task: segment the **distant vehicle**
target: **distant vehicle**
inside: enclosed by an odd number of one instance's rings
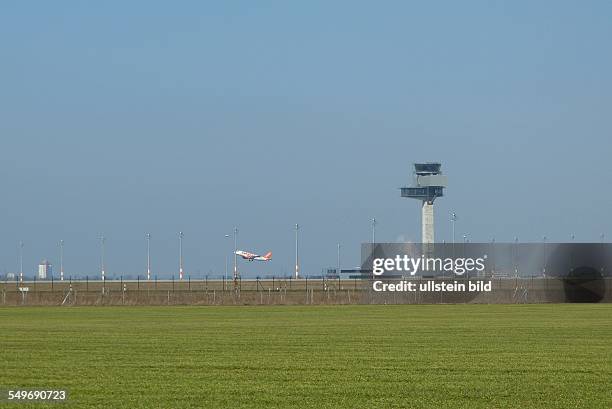
[[[235,254],[240,256],[244,259],[248,260],[249,261],[268,261],[272,260],[272,252],[269,252],[264,255],[263,256],[246,251],[240,250],[236,250]]]

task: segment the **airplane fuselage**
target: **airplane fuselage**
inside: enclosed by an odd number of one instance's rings
[[[244,259],[250,261],[270,261],[272,258],[272,254],[273,253],[269,252],[265,255],[260,255],[246,251],[240,250],[238,250],[234,253],[239,256],[240,256]]]

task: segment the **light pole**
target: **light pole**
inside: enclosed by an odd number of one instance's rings
[[[518,262],[519,264],[518,255],[518,237],[515,237],[514,241],[515,245],[515,275],[518,275]]]
[[[492,265],[493,263],[492,269],[492,273],[495,273],[496,266],[495,263],[495,237],[492,237],[491,242],[491,247]]]
[[[604,233],[601,233],[600,236],[601,242],[603,245],[604,241],[604,237],[605,237]]]
[[[542,239],[543,245],[544,261],[542,271],[543,275],[545,275],[546,271],[547,255],[547,251],[546,245],[547,237],[544,235]]]
[[[105,280],[105,244],[106,238],[102,234],[99,239],[100,239],[101,247],[101,278],[104,283]]]
[[[23,282],[23,249],[24,245],[23,241],[20,241],[19,244],[19,281],[22,282]]]
[[[183,231],[179,232],[179,280],[183,280],[183,259],[182,242],[184,235]]]
[[[341,257],[340,259],[341,246],[339,242],[337,245],[337,271],[338,277],[340,277],[341,267],[341,261],[340,263]]]
[[[63,281],[64,279],[64,275],[63,256],[64,245],[64,241],[63,239],[59,241],[60,251],[60,281]]]
[[[147,246],[147,281],[151,280],[150,279],[151,273],[150,252],[150,245],[151,235],[150,233],[146,233],[146,237],[145,235]]]
[[[224,281],[227,282],[228,264],[228,258],[226,252],[227,251],[223,251],[223,252],[225,255],[224,260],[225,258],[225,270]],[[229,234],[225,234],[224,237],[227,238],[225,239],[230,238],[230,236]]]
[[[457,219],[457,216],[455,212],[452,212],[451,215],[452,234],[452,242],[454,245],[455,241],[455,223]]]
[[[237,286],[238,275],[237,262],[237,253],[236,255],[237,249],[237,240],[238,232],[239,232],[237,227],[234,227],[233,231],[234,247],[234,258],[233,275],[234,285]]]
[[[299,225],[295,223],[295,279],[299,279],[299,254],[298,239]]]
[[[376,226],[377,222],[375,217],[373,217],[372,220],[372,244],[376,243]]]

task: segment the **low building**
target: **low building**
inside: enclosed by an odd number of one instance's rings
[[[45,280],[52,275],[52,265],[46,260],[44,260],[39,264],[38,269],[38,274],[37,278],[41,280]]]

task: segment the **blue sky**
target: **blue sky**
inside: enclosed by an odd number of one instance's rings
[[[107,236],[107,263],[110,273],[145,271],[145,232],[151,232],[154,270],[168,272],[178,270],[178,231],[185,231],[185,266],[193,275],[221,271],[232,244],[223,236],[239,226],[239,247],[260,252],[274,251],[274,261],[265,265],[246,264],[244,271],[252,275],[293,271],[293,225],[300,222],[302,271],[314,274],[336,263],[336,243],[342,243],[343,268],[359,265],[359,244],[370,239],[370,218],[378,218],[377,239],[385,241],[420,239],[419,203],[400,198],[397,187],[411,183],[411,164],[416,161],[440,160],[450,181],[445,197],[436,202],[437,240],[450,239],[450,211],[458,213],[457,236],[468,234],[472,241],[511,241],[516,235],[523,241],[567,241],[572,232],[578,241],[598,241],[601,232],[612,238],[612,172],[608,161],[612,152],[612,54],[610,50],[612,4],[608,2],[275,2],[34,2],[8,1],[0,5],[0,79],[0,153],[1,191],[0,272],[17,270],[19,240],[24,240],[24,266],[29,273],[43,257],[58,264],[58,240],[65,239],[66,273],[96,273],[99,269],[99,233]]]

